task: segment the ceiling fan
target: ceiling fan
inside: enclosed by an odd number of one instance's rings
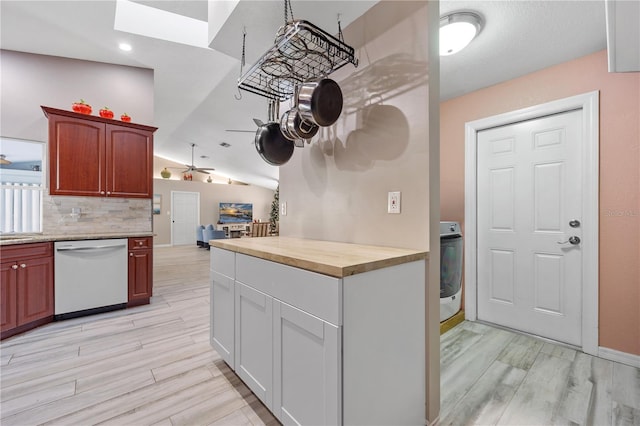
[[[256,130],[242,129],[227,129],[224,131],[228,132],[241,133],[247,132],[245,133],[256,133]],[[260,127],[264,124],[261,120],[257,118],[253,118],[254,123],[259,127]]]
[[[196,146],[195,142],[190,144],[192,152],[191,156],[192,160],[190,165],[185,164],[186,169],[181,171],[181,173],[194,172],[198,172],[206,174],[210,174],[209,171],[212,171],[216,169],[212,168],[200,168],[195,166],[194,163],[194,149]],[[170,167],[173,168],[178,168],[176,167]]]

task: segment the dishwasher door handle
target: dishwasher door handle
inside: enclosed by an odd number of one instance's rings
[[[125,243],[120,245],[106,245],[98,246],[76,247],[59,247],[55,250],[60,251],[81,251],[98,249],[117,248],[126,247]]]

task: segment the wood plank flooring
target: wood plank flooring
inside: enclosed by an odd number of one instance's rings
[[[209,344],[209,251],[194,246],[154,249],[154,296],[150,305],[53,323],[27,333],[4,340],[0,345],[0,424],[5,425],[31,425],[40,424],[73,425],[105,424],[120,425],[277,425],[277,421],[225,364]]]
[[[209,345],[209,322],[208,251],[190,246],[154,249],[154,295],[151,305],[54,323],[9,339],[0,343],[0,424],[5,425],[88,425],[92,424],[139,425],[277,425],[277,421],[225,364]],[[580,425],[640,425],[640,369],[589,356],[571,349],[477,323],[464,322],[441,336],[441,382],[442,404],[440,424],[453,425],[475,424]]]
[[[476,323],[466,321],[441,336],[441,397],[442,401],[440,425],[640,425],[640,369],[588,355],[567,347],[546,342],[536,338]]]

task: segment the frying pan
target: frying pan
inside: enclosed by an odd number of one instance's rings
[[[259,126],[256,132],[254,143],[257,151],[264,161],[273,166],[279,166],[286,163],[291,157],[294,150],[294,146],[293,142],[284,137],[280,129],[280,124],[272,120],[274,111],[277,107],[277,102],[271,102],[269,106],[269,119],[270,121]]]

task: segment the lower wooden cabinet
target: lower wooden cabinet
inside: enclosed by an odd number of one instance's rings
[[[1,278],[1,337],[4,338],[27,330],[52,320],[54,312],[54,294],[53,273],[54,267],[52,243],[36,243],[2,247]]]
[[[152,295],[153,269],[153,260],[152,237],[143,237],[141,238],[129,238],[128,243],[128,306],[135,306],[144,304],[148,304]]]

